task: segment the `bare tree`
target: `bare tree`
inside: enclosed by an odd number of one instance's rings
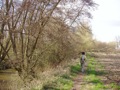
[[[71,30],[70,32],[71,27],[75,27],[78,23],[83,21],[84,16],[89,18],[91,16],[89,12],[90,8],[95,6],[95,3],[91,0],[40,0],[25,0],[21,1],[9,0],[3,0],[2,3],[0,13],[1,11],[0,18],[1,21],[0,26],[1,26],[0,33],[0,46],[1,44],[0,53],[0,59],[3,60],[7,57],[12,66],[13,67],[17,70],[21,78],[24,80],[31,77],[35,77],[35,71],[34,71],[37,65],[37,63],[41,62],[38,57],[35,60],[36,54],[42,57],[43,53],[47,50],[52,46],[57,45],[57,50],[59,51],[51,50],[53,51],[50,55],[54,55],[58,57],[55,59],[59,61],[56,63],[60,63],[68,54],[67,53],[61,54],[66,50],[70,49],[71,46],[68,45],[72,45],[70,41],[70,36]],[[44,49],[41,49],[37,47],[42,47],[38,45],[48,45],[48,47]],[[41,43],[46,43],[47,40],[53,44],[43,44]],[[51,40],[55,40],[52,43]],[[12,57],[8,56],[12,54]],[[43,37],[43,35],[48,35]],[[51,58],[50,56],[49,59]]]

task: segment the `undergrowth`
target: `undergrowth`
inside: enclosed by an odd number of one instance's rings
[[[80,66],[78,63],[77,65],[71,66],[70,67],[70,73],[68,74],[64,74],[59,77],[58,78],[58,79],[53,82],[49,82],[45,85],[44,86],[42,90],[70,90],[73,86],[73,78],[77,76],[80,70]]]

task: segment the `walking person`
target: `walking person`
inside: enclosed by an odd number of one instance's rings
[[[85,69],[85,65],[86,57],[85,52],[81,52],[81,54],[82,54],[80,58],[81,70],[82,72],[86,71],[83,69]]]

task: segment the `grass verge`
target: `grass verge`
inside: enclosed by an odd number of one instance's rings
[[[73,78],[75,78],[78,74],[80,70],[80,66],[78,63],[77,65],[71,66],[70,67],[70,71],[67,75],[67,73],[62,75],[59,77],[53,82],[49,82],[46,84],[44,86],[42,90],[71,90],[71,89],[73,86]]]
[[[86,74],[84,78],[84,80],[89,84],[84,85],[83,89],[84,88],[86,87],[90,89],[88,90],[106,90],[107,88],[103,83],[99,77],[98,78],[98,74],[100,76],[106,74],[102,71],[97,71],[94,69],[98,67],[101,68],[103,67],[99,65],[94,58],[90,57],[86,72]]]

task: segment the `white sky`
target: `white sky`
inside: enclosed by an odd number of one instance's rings
[[[120,36],[120,9],[119,11],[120,7],[120,0],[94,0],[95,2],[99,4],[98,9],[96,10],[92,13],[93,17],[92,22],[92,28],[94,36],[96,39],[104,42],[109,42],[115,40],[117,36]]]

